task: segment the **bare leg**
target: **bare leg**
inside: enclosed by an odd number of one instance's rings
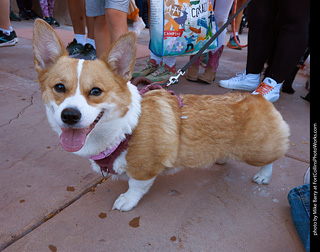
[[[87,31],[87,38],[94,39],[94,17],[86,17]]]
[[[257,183],[258,184],[268,184],[270,182],[272,175],[272,171],[273,163],[272,163],[265,166],[261,167],[260,171],[253,177],[253,182]]]
[[[156,177],[153,178],[149,180],[136,180],[130,177],[129,180],[129,188],[127,192],[123,194],[121,194],[115,202],[112,209],[116,209],[120,211],[129,211],[135,207],[143,196],[148,192],[154,181]]]
[[[128,31],[127,22],[127,13],[114,9],[109,8],[104,12],[106,13],[105,18],[106,16],[106,21],[109,28],[110,33],[111,43],[115,42],[120,36],[124,34]]]
[[[86,20],[85,1],[83,0],[68,0],[68,6],[70,17],[71,19],[74,32],[74,34],[86,34],[85,28],[86,24]]]
[[[0,0],[0,28],[7,30],[11,29],[10,28],[10,24],[9,13],[10,13],[9,8],[9,0]]]
[[[107,26],[105,15],[100,16],[94,17],[94,36],[96,48],[96,53],[98,58],[100,58],[107,50],[110,46],[110,35],[108,25]]]

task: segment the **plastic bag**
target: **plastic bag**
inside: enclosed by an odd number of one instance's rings
[[[151,36],[149,47],[152,52],[158,56],[169,56],[192,55],[198,52],[207,41],[214,35],[217,30],[216,21],[213,12],[213,8],[211,0],[198,0],[194,1],[190,0],[150,0],[150,38]],[[210,46],[205,50],[208,51],[215,49],[218,45],[215,39]]]

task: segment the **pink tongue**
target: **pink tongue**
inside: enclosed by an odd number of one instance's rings
[[[62,133],[60,136],[60,142],[63,149],[69,152],[75,152],[81,149],[85,143],[87,130],[86,128],[82,129],[62,128]]]

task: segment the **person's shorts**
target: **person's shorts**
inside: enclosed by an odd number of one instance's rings
[[[105,9],[110,8],[110,9],[114,9],[127,13],[128,11],[129,4],[129,0],[86,0],[86,15],[89,17],[94,17],[98,16],[105,15]]]

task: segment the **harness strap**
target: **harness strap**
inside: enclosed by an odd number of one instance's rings
[[[101,170],[102,171],[108,174],[113,174],[115,175],[118,174],[114,171],[113,166],[115,160],[119,157],[121,153],[127,149],[129,141],[132,135],[126,134],[126,137],[118,146],[112,153],[107,156],[103,158],[98,160],[94,160],[94,162],[100,166]]]

